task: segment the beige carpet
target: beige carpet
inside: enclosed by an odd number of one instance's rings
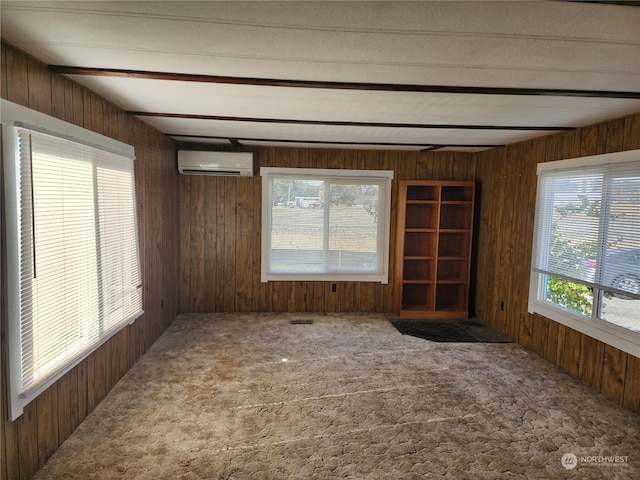
[[[640,478],[640,418],[515,344],[437,343],[399,334],[382,315],[302,314],[211,314],[180,316],[44,466],[37,479],[413,479],[430,478],[479,479]],[[560,463],[564,453],[576,455],[576,469],[568,470]],[[291,320],[314,322],[293,325]]]

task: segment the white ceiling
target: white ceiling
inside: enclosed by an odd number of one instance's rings
[[[480,2],[307,2],[77,1],[1,1],[2,38],[53,67],[178,140],[241,145],[316,145],[368,148],[432,149],[476,151],[593,123],[640,111],[640,9],[635,6],[570,2]]]

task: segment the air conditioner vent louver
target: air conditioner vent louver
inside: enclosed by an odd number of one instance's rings
[[[249,152],[223,152],[178,150],[178,169],[181,174],[188,175],[232,176],[253,176],[253,154]]]
[[[233,171],[217,170],[188,169],[182,169],[181,172],[182,174],[191,175],[201,175],[224,176],[240,176],[241,172],[238,170]]]

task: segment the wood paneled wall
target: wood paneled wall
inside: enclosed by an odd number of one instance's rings
[[[175,144],[152,128],[75,83],[50,72],[43,64],[2,43],[0,93],[3,98],[133,145],[136,153],[135,171],[136,175],[140,241],[143,270],[145,314],[116,335],[26,407],[24,414],[14,422],[9,422],[6,403],[6,309],[3,289],[2,314],[2,376],[0,450],[0,477],[8,479],[29,479],[90,412],[177,315],[179,300],[177,280],[179,274],[178,251],[180,247],[177,229],[179,209],[179,178],[175,166]]]
[[[640,413],[640,359],[542,316],[528,314],[528,290],[537,178],[536,165],[543,162],[640,148],[640,113],[619,119],[567,132],[544,137],[477,154],[476,181],[481,194],[479,211],[480,220],[475,232],[477,243],[477,267],[476,312],[478,319],[504,333],[519,343],[561,367],[574,376],[635,412]]]
[[[425,153],[388,151],[287,148],[255,148],[254,154],[255,177],[227,177],[183,176],[181,182],[181,312],[274,312],[283,311],[316,312],[351,312],[355,311],[378,312],[393,312],[393,282],[397,179],[473,180],[475,171],[473,155],[468,153],[434,152]],[[261,178],[258,171],[263,166],[394,170],[392,206],[390,283],[337,282],[337,292],[331,292],[331,282],[260,282],[261,220]]]

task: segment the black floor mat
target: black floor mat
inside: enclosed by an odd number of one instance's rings
[[[474,320],[456,321],[412,320],[399,319],[398,317],[387,315],[388,319],[400,333],[436,342],[468,342],[491,343],[508,343],[512,341],[492,329]]]

